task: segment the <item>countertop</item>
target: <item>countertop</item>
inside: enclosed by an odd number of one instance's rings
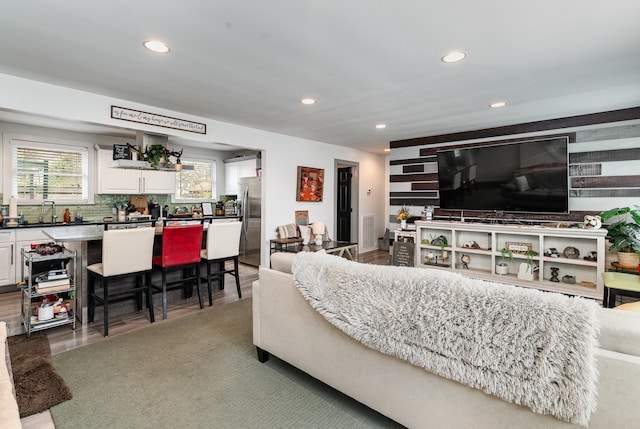
[[[109,227],[118,227],[122,228],[131,227],[138,224],[148,224],[156,221],[143,220],[139,221],[112,222],[94,221],[89,221],[65,223],[34,223],[24,224],[13,227],[0,228],[0,230],[12,230],[30,228],[39,228],[54,241],[82,241],[101,240],[105,229]],[[240,216],[224,215],[226,216],[206,216],[202,218],[173,218],[165,219],[166,222],[178,222],[191,223],[189,222],[204,220],[205,228],[210,221],[229,219],[237,219],[242,217]]]
[[[75,222],[75,221],[67,223],[59,222],[54,223],[48,222],[41,223],[37,222],[20,224],[12,227],[4,226],[0,226],[0,230],[11,230],[27,228],[37,228],[60,227],[64,227],[86,225],[111,225],[141,223],[146,223],[150,222],[149,220],[133,221],[125,221],[121,222],[115,221],[110,222],[90,220],[84,220],[80,222]],[[227,215],[217,216],[211,215],[213,216],[205,216],[201,218],[175,217],[165,218],[164,220],[172,221],[189,220],[199,220],[203,219],[206,221],[221,219],[233,219],[242,218],[242,215]]]

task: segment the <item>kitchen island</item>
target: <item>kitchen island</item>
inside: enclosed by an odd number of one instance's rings
[[[54,241],[77,253],[78,268],[77,266],[76,292],[77,308],[76,315],[81,324],[86,324],[88,320],[88,278],[86,270],[87,266],[101,261],[102,239],[104,231],[108,229],[121,228],[131,228],[155,226],[155,220],[144,220],[142,221],[112,222],[86,222],[75,224],[66,224],[44,227],[40,224],[43,233]],[[201,218],[173,218],[165,220],[165,224],[186,224],[204,222],[205,234],[207,227],[211,222],[241,220],[241,216],[208,216]],[[156,240],[154,246],[154,254],[160,254],[162,240],[161,228],[156,228]]]

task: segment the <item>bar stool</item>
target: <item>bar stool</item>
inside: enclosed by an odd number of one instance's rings
[[[152,260],[154,268],[158,268],[161,272],[161,286],[151,285],[153,290],[162,290],[163,319],[167,319],[167,291],[179,288],[183,288],[186,297],[189,297],[192,290],[191,282],[196,281],[200,308],[204,309],[200,288],[200,251],[202,247],[203,224],[190,225],[169,226],[162,228],[162,250],[161,255],[153,256]],[[167,282],[167,272],[183,269],[183,277],[178,280]],[[189,272],[195,267],[195,276]]]
[[[603,272],[602,274],[604,285],[603,307],[608,308],[614,307],[617,295],[629,296],[633,297],[640,298],[640,276],[634,274],[630,274],[618,272]]]
[[[148,227],[142,228],[110,230],[104,231],[102,246],[102,262],[87,266],[88,278],[88,318],[90,323],[94,321],[96,302],[103,305],[104,336],[108,336],[109,303],[133,297],[137,299],[138,310],[142,310],[142,293],[146,294],[147,303],[151,323],[155,322],[149,276],[152,268],[153,245],[156,228]],[[110,289],[112,280],[128,277],[134,277],[135,283],[134,287]],[[95,282],[96,278],[102,281],[102,294],[96,293]]]
[[[212,279],[216,279],[220,280],[220,289],[224,289],[224,278],[226,274],[233,275],[235,279],[238,296],[241,299],[241,293],[239,277],[238,261],[240,238],[242,226],[242,222],[238,221],[231,222],[212,222],[207,228],[206,248],[201,251],[201,260],[206,263],[207,271],[207,283],[208,289],[209,305],[212,306]],[[226,269],[226,261],[233,261],[233,269]]]

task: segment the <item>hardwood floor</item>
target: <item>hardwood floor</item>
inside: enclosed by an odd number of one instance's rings
[[[97,309],[95,323],[82,325],[78,322],[74,331],[68,325],[55,328],[45,331],[50,344],[52,355],[104,340],[102,321]],[[148,311],[144,310],[123,313],[109,318],[109,329],[110,337],[120,335],[150,326]],[[24,333],[24,329],[21,325],[20,316],[20,296],[19,292],[0,294],[0,320],[6,321],[9,325],[9,335],[18,335]],[[194,297],[186,300],[177,295],[168,302],[168,320],[172,320],[200,310],[197,297],[194,292]],[[236,288],[228,275],[224,291],[214,289],[213,300],[213,307],[208,307],[206,287],[202,289],[205,302],[205,311],[214,311],[217,306],[238,300]],[[252,296],[252,282],[258,279],[258,269],[252,266],[240,264],[240,283],[243,300]],[[45,412],[21,419],[23,429],[55,429],[50,412]],[[359,254],[359,262],[381,265],[387,265],[389,261],[389,255],[388,251],[377,250]],[[154,306],[156,323],[163,323],[162,316],[162,309],[159,295],[154,295]]]

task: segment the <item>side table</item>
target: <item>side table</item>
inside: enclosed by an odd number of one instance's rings
[[[619,295],[635,297],[640,299],[640,276],[631,274],[616,272],[604,272],[602,275],[604,281],[604,285],[603,308],[611,308],[615,306],[616,297]]]
[[[270,253],[273,253],[277,251],[292,252],[296,252],[300,251],[299,246],[303,241],[303,239],[298,237],[299,238],[275,239],[270,239]]]

